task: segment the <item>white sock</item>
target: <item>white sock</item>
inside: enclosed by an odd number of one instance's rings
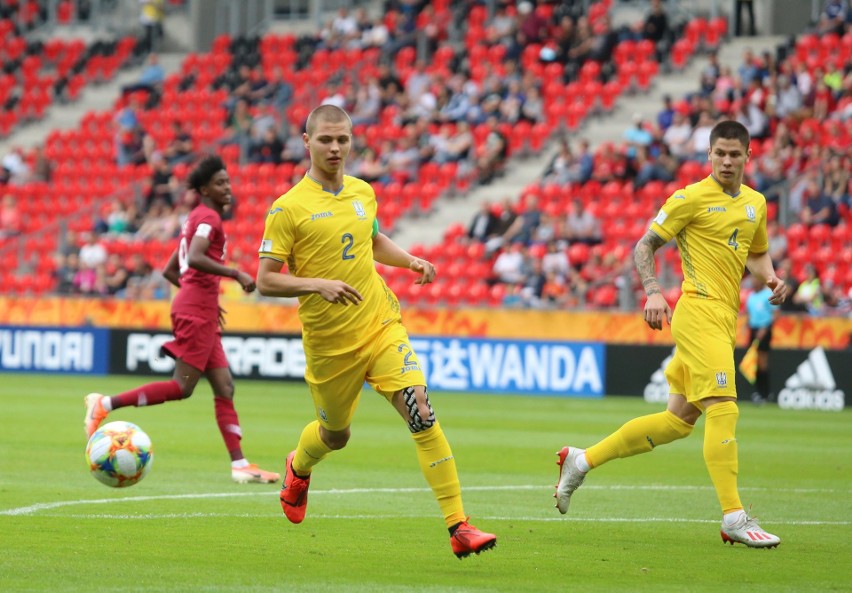
[[[585,452],[581,453],[575,460],[575,467],[583,473],[587,473],[591,468],[586,458]]]
[[[244,458],[242,459],[232,461],[232,468],[237,469],[249,466],[250,465],[248,461]]]
[[[727,525],[732,525],[736,523],[745,514],[745,510],[738,510],[730,513],[726,513],[723,517],[723,522]]]
[[[101,403],[103,407],[107,412],[112,411],[111,401],[111,397],[107,396],[103,396],[101,399]]]

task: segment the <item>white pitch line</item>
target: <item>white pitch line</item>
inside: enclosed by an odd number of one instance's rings
[[[561,516],[551,517],[533,516],[485,516],[477,516],[477,519],[489,521],[546,522],[618,523],[672,523],[695,524],[719,524],[719,519],[696,519],[669,517],[599,517]],[[196,513],[169,513],[157,514],[149,513],[138,515],[120,514],[44,514],[39,516],[83,519],[98,519],[141,520],[212,518],[260,518],[267,517],[276,519],[284,517],[279,513]],[[405,515],[331,514],[318,513],[309,515],[312,520],[380,520],[421,519],[432,517],[425,515]],[[852,522],[848,521],[772,520],[773,525],[796,526],[849,526]]]
[[[0,511],[0,515],[11,516],[33,515],[41,511],[76,505],[92,505],[160,500],[201,499],[240,497],[277,494],[277,491],[201,493],[121,497],[101,499],[86,499],[70,500],[42,503]],[[586,485],[583,490],[658,491],[708,491],[713,489],[709,486],[667,485],[612,485]],[[310,495],[321,495],[326,494],[337,495],[386,493],[390,494],[411,493],[427,493],[432,491],[428,488],[419,487],[417,488],[365,488],[312,490]],[[780,488],[744,487],[740,491],[769,491],[775,493],[818,494],[849,494],[846,490],[829,489]],[[497,491],[542,490],[553,489],[552,485],[545,486],[533,485],[501,485],[497,486],[480,486],[464,487],[462,491]]]

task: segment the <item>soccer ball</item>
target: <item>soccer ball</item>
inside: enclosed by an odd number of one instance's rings
[[[93,476],[107,486],[120,488],[134,485],[142,479],[150,469],[153,456],[151,441],[147,434],[137,425],[123,421],[115,421],[103,425],[94,432],[87,443],[86,458]]]

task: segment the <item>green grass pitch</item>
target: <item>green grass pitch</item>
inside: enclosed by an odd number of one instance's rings
[[[190,400],[144,409],[120,409],[109,417],[137,422],[152,438],[156,455],[149,475],[129,489],[110,489],[93,480],[85,466],[82,397],[89,391],[113,393],[141,384],[145,377],[99,378],[5,374],[0,377],[0,543],[0,589],[7,591],[449,592],[666,591],[828,592],[852,590],[852,413],[796,412],[742,403],[739,430],[741,496],[765,526],[784,540],[777,550],[757,550],[723,545],[718,534],[719,509],[701,458],[703,421],[689,439],[595,470],[575,496],[568,516],[557,513],[552,496],[557,470],[555,452],[565,444],[588,446],[631,417],[660,410],[634,397],[596,400],[432,393],[432,403],[455,452],[470,522],[499,536],[495,550],[460,561],[452,555],[442,518],[416,463],[413,445],[403,422],[380,397],[366,389],[355,419],[350,446],[331,455],[314,473],[307,519],[300,525],[290,525],[280,512],[276,485],[239,485],[231,482],[227,457],[215,424],[209,387],[203,382]],[[306,387],[297,384],[238,381],[237,400],[247,457],[268,469],[283,471],[283,461],[312,413]]]

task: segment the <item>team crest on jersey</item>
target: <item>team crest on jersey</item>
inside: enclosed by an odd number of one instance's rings
[[[717,381],[717,387],[722,388],[727,387],[727,373],[723,371],[715,373],[716,383]]]
[[[358,218],[362,220],[366,218],[366,212],[364,206],[360,200],[352,200],[352,204]]]
[[[756,212],[754,206],[748,205],[746,205],[745,208],[746,213],[748,222],[755,222],[756,220]]]

